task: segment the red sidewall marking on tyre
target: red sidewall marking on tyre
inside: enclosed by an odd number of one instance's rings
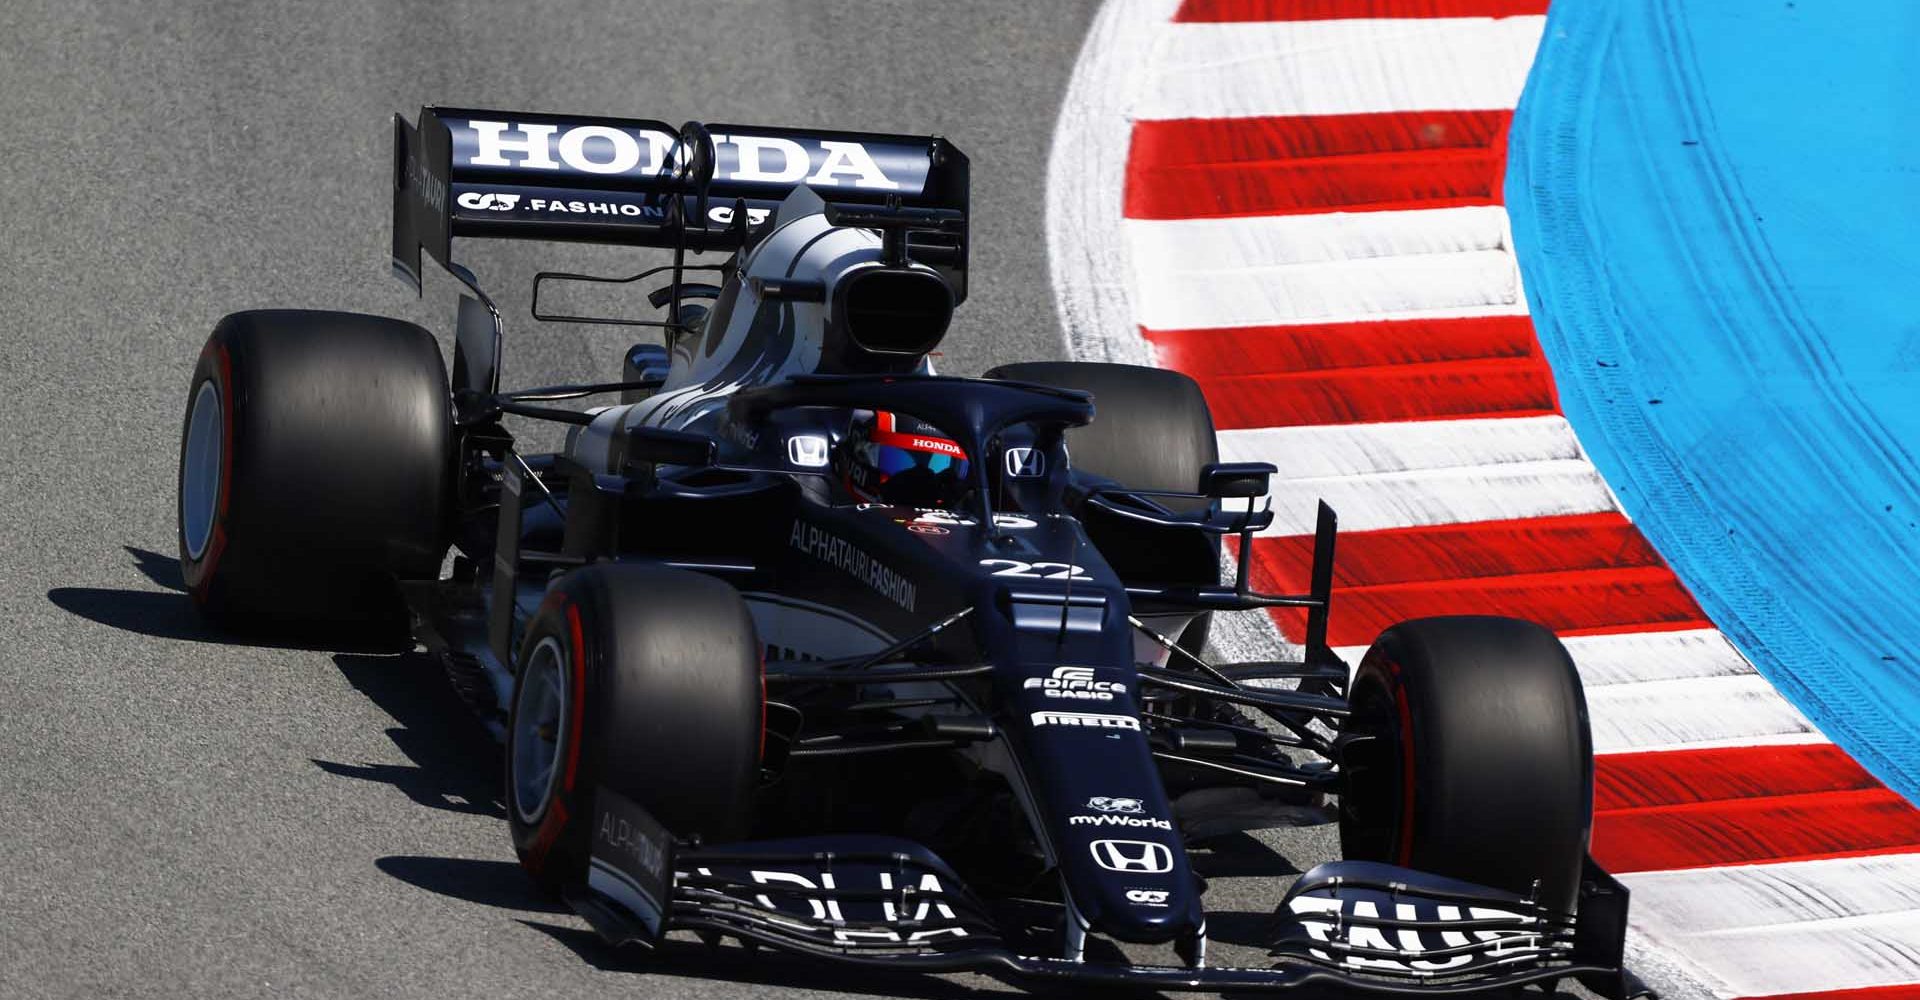
[[[585,657],[582,625],[578,609],[558,591],[548,596],[545,605],[563,607],[568,626],[570,645],[571,686],[567,732],[566,760],[556,791],[550,794],[546,814],[525,851],[524,860],[530,869],[537,872],[543,869],[547,855],[570,817],[561,794],[571,792],[574,786],[580,753],[584,687]]]
[[[1414,841],[1415,774],[1415,756],[1410,705],[1400,667],[1397,663],[1389,662],[1385,665],[1393,679],[1394,697],[1400,725],[1400,743],[1402,770],[1401,820],[1396,852],[1397,864],[1410,867]]]
[[[526,850],[526,859],[527,867],[536,872],[543,871],[547,855],[566,822],[568,814],[561,799],[555,798],[549,802],[547,814],[533,841]]]
[[[569,731],[566,765],[562,775],[562,788],[570,794],[574,787],[582,743],[582,722],[584,714],[584,690],[585,654],[582,624],[577,605],[567,603],[566,612],[571,641],[572,684],[574,695],[570,700]]]

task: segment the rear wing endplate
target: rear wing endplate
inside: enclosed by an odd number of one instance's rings
[[[738,249],[791,191],[804,184],[832,202],[967,210],[969,197],[969,159],[941,137],[691,123],[676,129],[660,121],[426,107],[416,126],[394,116],[393,260],[398,275],[419,290],[421,250],[449,268],[451,241],[457,237],[586,242],[704,251]],[[909,255],[943,272],[962,298],[965,292],[966,238],[964,227],[953,233],[914,233]]]

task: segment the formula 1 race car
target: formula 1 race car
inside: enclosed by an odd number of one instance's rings
[[[1336,518],[1321,504],[1307,594],[1255,593],[1243,560],[1223,584],[1222,542],[1269,526],[1269,464],[1219,462],[1206,400],[1183,374],[1127,365],[1045,362],[1004,365],[977,379],[936,375],[928,359],[968,291],[968,158],[942,138],[423,108],[417,127],[395,116],[394,262],[417,290],[422,250],[462,284],[450,378],[433,335],[399,320],[333,312],[255,311],[226,316],[204,347],[189,393],[179,475],[179,550],[193,600],[212,623],[251,632],[406,630],[443,661],[454,686],[505,744],[505,806],[524,871],[613,941],[649,944],[676,930],[865,965],[1176,990],[1264,989],[1324,982],[1386,993],[1457,992],[1573,979],[1617,1000],[1643,991],[1621,965],[1628,893],[1588,857],[1594,772],[1583,691],[1567,651],[1541,626],[1493,616],[1422,619],[1389,627],[1351,671],[1326,644]],[[502,391],[500,310],[450,254],[453,236],[584,241],[671,250],[672,262],[619,279],[542,271],[534,282],[534,318],[653,327],[665,337],[630,349],[619,382]],[[1190,868],[1188,846],[1225,832],[1337,821],[1344,857],[1300,876],[1273,917],[1271,968],[1209,966],[1204,881]],[[1213,613],[1278,608],[1306,619],[1298,661],[1214,664],[1204,654]],[[573,315],[541,303],[551,285],[647,282],[662,319]],[[523,454],[501,420],[508,414],[569,425],[558,454]],[[1117,944],[1173,947],[1161,965],[1132,960]],[[553,404],[603,394],[620,402],[582,412]]]

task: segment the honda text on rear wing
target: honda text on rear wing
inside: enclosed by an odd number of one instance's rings
[[[966,212],[970,168],[967,156],[940,137],[696,123],[676,128],[659,121],[423,107],[417,127],[395,115],[393,258],[399,276],[419,288],[421,249],[452,271],[450,244],[455,236],[584,242],[697,251],[738,249],[794,189],[805,184],[829,202]],[[910,257],[942,271],[960,300],[965,295],[966,237],[963,231],[915,232],[906,247]]]

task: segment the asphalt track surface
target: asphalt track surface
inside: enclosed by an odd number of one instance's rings
[[[0,433],[8,473],[1,491],[0,780],[8,813],[0,850],[0,996],[755,996],[764,994],[950,996],[1005,987],[981,977],[893,977],[677,947],[657,959],[603,948],[576,917],[535,900],[512,863],[494,747],[453,701],[431,661],[417,654],[232,644],[200,628],[179,590],[173,505],[178,435],[188,377],[205,334],[223,312],[254,307],[336,308],[402,316],[444,333],[452,325],[454,282],[436,275],[419,301],[388,275],[389,114],[427,104],[945,133],[974,158],[974,290],[944,348],[943,369],[967,375],[999,362],[1060,357],[1063,347],[1046,272],[1042,210],[1047,141],[1092,4],[718,3],[493,4],[402,11],[381,3],[104,5],[16,1],[0,4],[0,105],[7,165],[0,229]],[[612,377],[625,337],[601,328],[531,328],[526,285],[535,265],[631,267],[631,255],[477,242],[460,251],[509,314],[508,383]],[[1263,926],[1287,874],[1327,856],[1325,830],[1231,841],[1197,861],[1212,877],[1216,955],[1251,960]]]

